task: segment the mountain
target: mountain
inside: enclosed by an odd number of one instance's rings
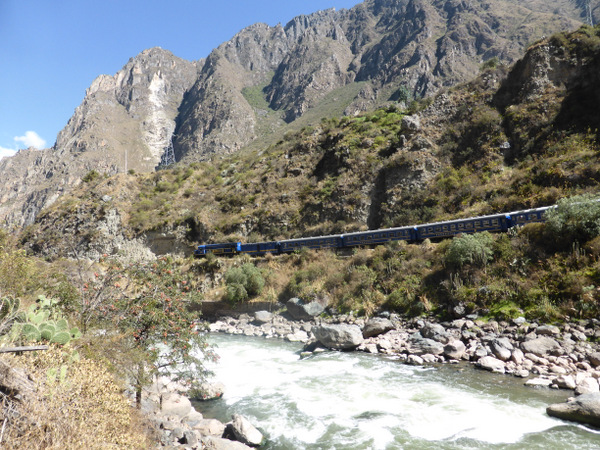
[[[27,150],[0,161],[0,222],[9,227],[20,227],[32,223],[38,213],[94,171],[106,175],[127,172],[152,172],[167,156],[186,163],[234,153],[249,145],[265,147],[287,132],[318,121],[324,116],[354,115],[377,106],[396,101],[406,104],[412,100],[433,94],[441,88],[471,79],[484,61],[496,58],[501,63],[512,63],[531,42],[560,30],[575,29],[589,14],[592,19],[598,12],[598,2],[558,0],[548,1],[487,0],[476,2],[465,0],[368,0],[349,10],[328,10],[297,17],[284,26],[253,25],[241,31],[229,41],[216,48],[206,59],[193,62],[185,61],[162,49],[150,49],[133,58],[114,76],[102,75],[95,80],[52,148],[39,152]]]
[[[264,148],[249,149],[210,161],[197,162],[147,174],[87,177],[84,183],[40,213],[22,239],[35,252],[50,258],[76,254],[96,258],[103,254],[142,255],[150,250],[155,253],[189,253],[199,242],[258,241],[349,232],[371,228],[401,226],[551,205],[564,198],[600,190],[600,116],[597,106],[600,102],[600,25],[551,36],[532,45],[524,56],[511,67],[492,61],[485,64],[477,77],[412,104],[408,110],[395,103],[353,117],[323,118],[319,123],[285,135],[277,142]]]

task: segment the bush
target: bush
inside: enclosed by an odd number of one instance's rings
[[[446,265],[455,269],[460,269],[467,265],[480,265],[484,266],[492,259],[493,253],[493,238],[489,232],[483,232],[481,233],[460,235],[452,240],[447,249],[444,260]]]
[[[231,303],[234,303],[247,300],[248,298],[259,295],[261,293],[265,283],[264,278],[260,270],[251,263],[247,263],[239,267],[235,267],[228,270],[225,276],[225,281],[227,286],[226,290],[225,299]]]
[[[552,241],[559,243],[569,249],[574,242],[584,243],[600,235],[600,201],[596,198],[590,195],[581,195],[566,199],[559,200],[556,208],[549,209],[545,214],[546,220],[546,229]]]

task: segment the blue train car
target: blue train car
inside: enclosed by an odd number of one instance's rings
[[[403,227],[386,229],[372,230],[361,232],[350,233],[342,235],[343,247],[350,247],[366,245],[376,245],[391,241],[404,240],[411,241],[416,239],[415,232],[415,227],[408,226],[410,227]]]
[[[261,243],[253,243],[241,244],[241,248],[239,252],[243,254],[248,254],[254,256],[265,255],[266,253],[279,254],[279,242],[263,242]]]
[[[498,214],[494,215],[482,216],[471,218],[425,224],[417,226],[417,239],[421,240],[426,239],[430,239],[450,237],[465,233],[472,233],[486,231],[492,232],[507,231],[511,224],[511,218],[509,214]]]
[[[314,249],[329,248],[339,248],[343,246],[341,235],[330,235],[328,236],[323,236],[285,240],[279,242],[280,252],[283,253],[292,252],[304,248]]]
[[[520,226],[525,225],[531,223],[539,223],[545,221],[544,215],[547,210],[555,206],[549,206],[547,207],[543,207],[532,209],[512,212],[507,214],[511,216],[511,226]]]
[[[238,253],[241,249],[241,242],[234,242],[232,243],[227,243],[211,244],[199,245],[194,252],[194,256],[204,256],[209,253],[212,253],[216,255],[232,255]]]

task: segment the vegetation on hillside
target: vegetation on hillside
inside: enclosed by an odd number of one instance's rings
[[[11,364],[38,368],[37,388],[51,394],[30,405],[17,405],[20,420],[11,419],[8,433],[16,439],[42,439],[36,430],[23,426],[20,418],[39,414],[53,445],[77,446],[70,435],[83,428],[98,443],[128,447],[130,438],[144,447],[134,411],[117,398],[121,382],[127,381],[138,393],[150,375],[176,363],[181,378],[193,386],[203,378],[202,359],[213,356],[196,330],[202,300],[286,302],[291,296],[327,303],[332,311],[372,315],[383,309],[410,316],[433,313],[446,319],[472,313],[499,320],[522,315],[531,320],[553,321],[565,318],[595,318],[600,312],[600,203],[596,202],[600,179],[598,115],[588,100],[582,100],[585,117],[574,115],[573,104],[586,96],[597,98],[597,87],[582,81],[593,79],[600,55],[600,27],[588,28],[549,39],[557,53],[582,60],[581,73],[569,87],[552,85],[526,100],[497,88],[501,80],[519,77],[496,63],[484,64],[477,80],[412,104],[407,111],[397,103],[356,117],[330,118],[285,135],[273,145],[206,162],[170,168],[146,175],[124,174],[109,178],[90,171],[79,188],[44,211],[17,244],[6,234],[0,234],[0,331],[6,342],[38,341],[53,331],[69,331],[69,341],[55,342],[50,353],[14,358]],[[549,213],[547,224],[530,225],[504,234],[464,235],[440,242],[397,243],[340,254],[305,250],[277,257],[190,260],[167,257],[148,263],[106,257],[90,262],[80,257],[115,237],[106,231],[115,228],[126,238],[142,237],[154,231],[183,229],[190,249],[199,242],[259,241],[409,224],[554,204],[560,205]],[[115,429],[93,428],[107,407],[116,411]],[[76,392],[91,393],[80,404],[89,410],[59,409]],[[88,372],[107,387],[102,394],[91,387]],[[259,105],[259,88],[244,92]]]
[[[202,297],[198,290],[194,271],[187,262],[166,258],[147,263],[122,264],[118,261],[104,260],[94,263],[77,260],[61,260],[48,264],[19,250],[7,235],[1,234],[0,242],[0,341],[3,346],[47,344],[51,350],[16,356],[2,355],[1,361],[14,368],[21,368],[33,377],[35,396],[22,402],[10,396],[10,392],[3,393],[1,414],[5,421],[3,448],[38,448],[37,442],[43,447],[92,448],[148,448],[148,433],[132,404],[123,394],[126,386],[133,391],[139,408],[142,387],[148,384],[154,374],[167,374],[186,384],[193,392],[198,391],[207,373],[203,368],[205,360],[214,356],[201,335],[202,326],[198,321]],[[107,421],[108,415],[115,420]]]

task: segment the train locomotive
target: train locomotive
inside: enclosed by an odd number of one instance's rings
[[[236,242],[199,245],[194,252],[195,257],[202,257],[210,253],[222,255],[247,254],[253,256],[263,255],[267,253],[276,254],[290,253],[303,248],[316,249],[335,248],[333,249],[376,245],[399,240],[418,242],[427,239],[438,239],[449,238],[460,234],[482,232],[505,232],[514,227],[545,221],[544,215],[547,210],[556,206],[547,206],[538,208],[490,215],[410,226],[372,230],[342,234],[302,238],[287,240],[253,243],[246,243]]]

